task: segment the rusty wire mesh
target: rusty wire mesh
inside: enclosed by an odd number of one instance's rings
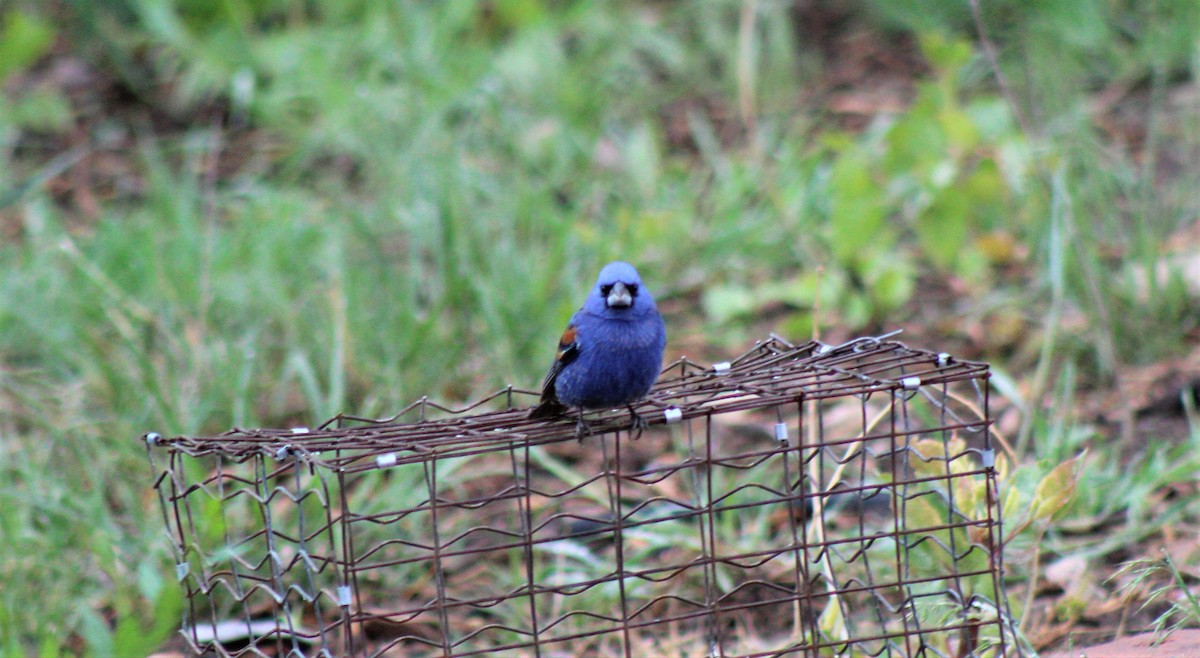
[[[1001,584],[1000,524],[988,406],[988,367],[872,337],[833,347],[814,342],[796,346],[774,337],[728,363],[705,367],[684,359],[672,365],[637,411],[650,425],[632,436],[627,411],[588,413],[589,435],[578,443],[574,419],[528,420],[533,392],[508,389],[460,410],[422,400],[385,422],[338,417],[315,429],[243,430],[206,438],[148,436],[147,445],[186,600],[181,634],[189,650],[221,655],[468,656],[686,655],[691,656],[1015,656]]]

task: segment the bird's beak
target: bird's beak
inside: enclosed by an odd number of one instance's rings
[[[631,306],[633,302],[632,296],[625,285],[620,282],[616,282],[612,287],[606,299],[606,305],[611,308],[626,308]]]

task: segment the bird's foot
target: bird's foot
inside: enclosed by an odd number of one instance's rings
[[[631,415],[631,425],[629,431],[634,441],[640,439],[643,431],[648,425],[647,420],[635,411],[633,405],[626,405]]]
[[[576,428],[576,437],[578,442],[582,443],[585,437],[592,435],[590,429],[584,419],[583,410],[580,409],[577,417]]]

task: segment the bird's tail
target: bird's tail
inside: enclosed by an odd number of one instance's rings
[[[528,417],[531,419],[547,418],[560,415],[567,411],[567,407],[557,400],[553,398],[543,399],[539,405],[531,411]]]

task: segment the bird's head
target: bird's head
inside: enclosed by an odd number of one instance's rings
[[[638,272],[632,265],[619,261],[607,264],[601,271],[587,304],[588,310],[609,315],[640,314],[654,309],[654,302],[648,291],[644,289]]]

